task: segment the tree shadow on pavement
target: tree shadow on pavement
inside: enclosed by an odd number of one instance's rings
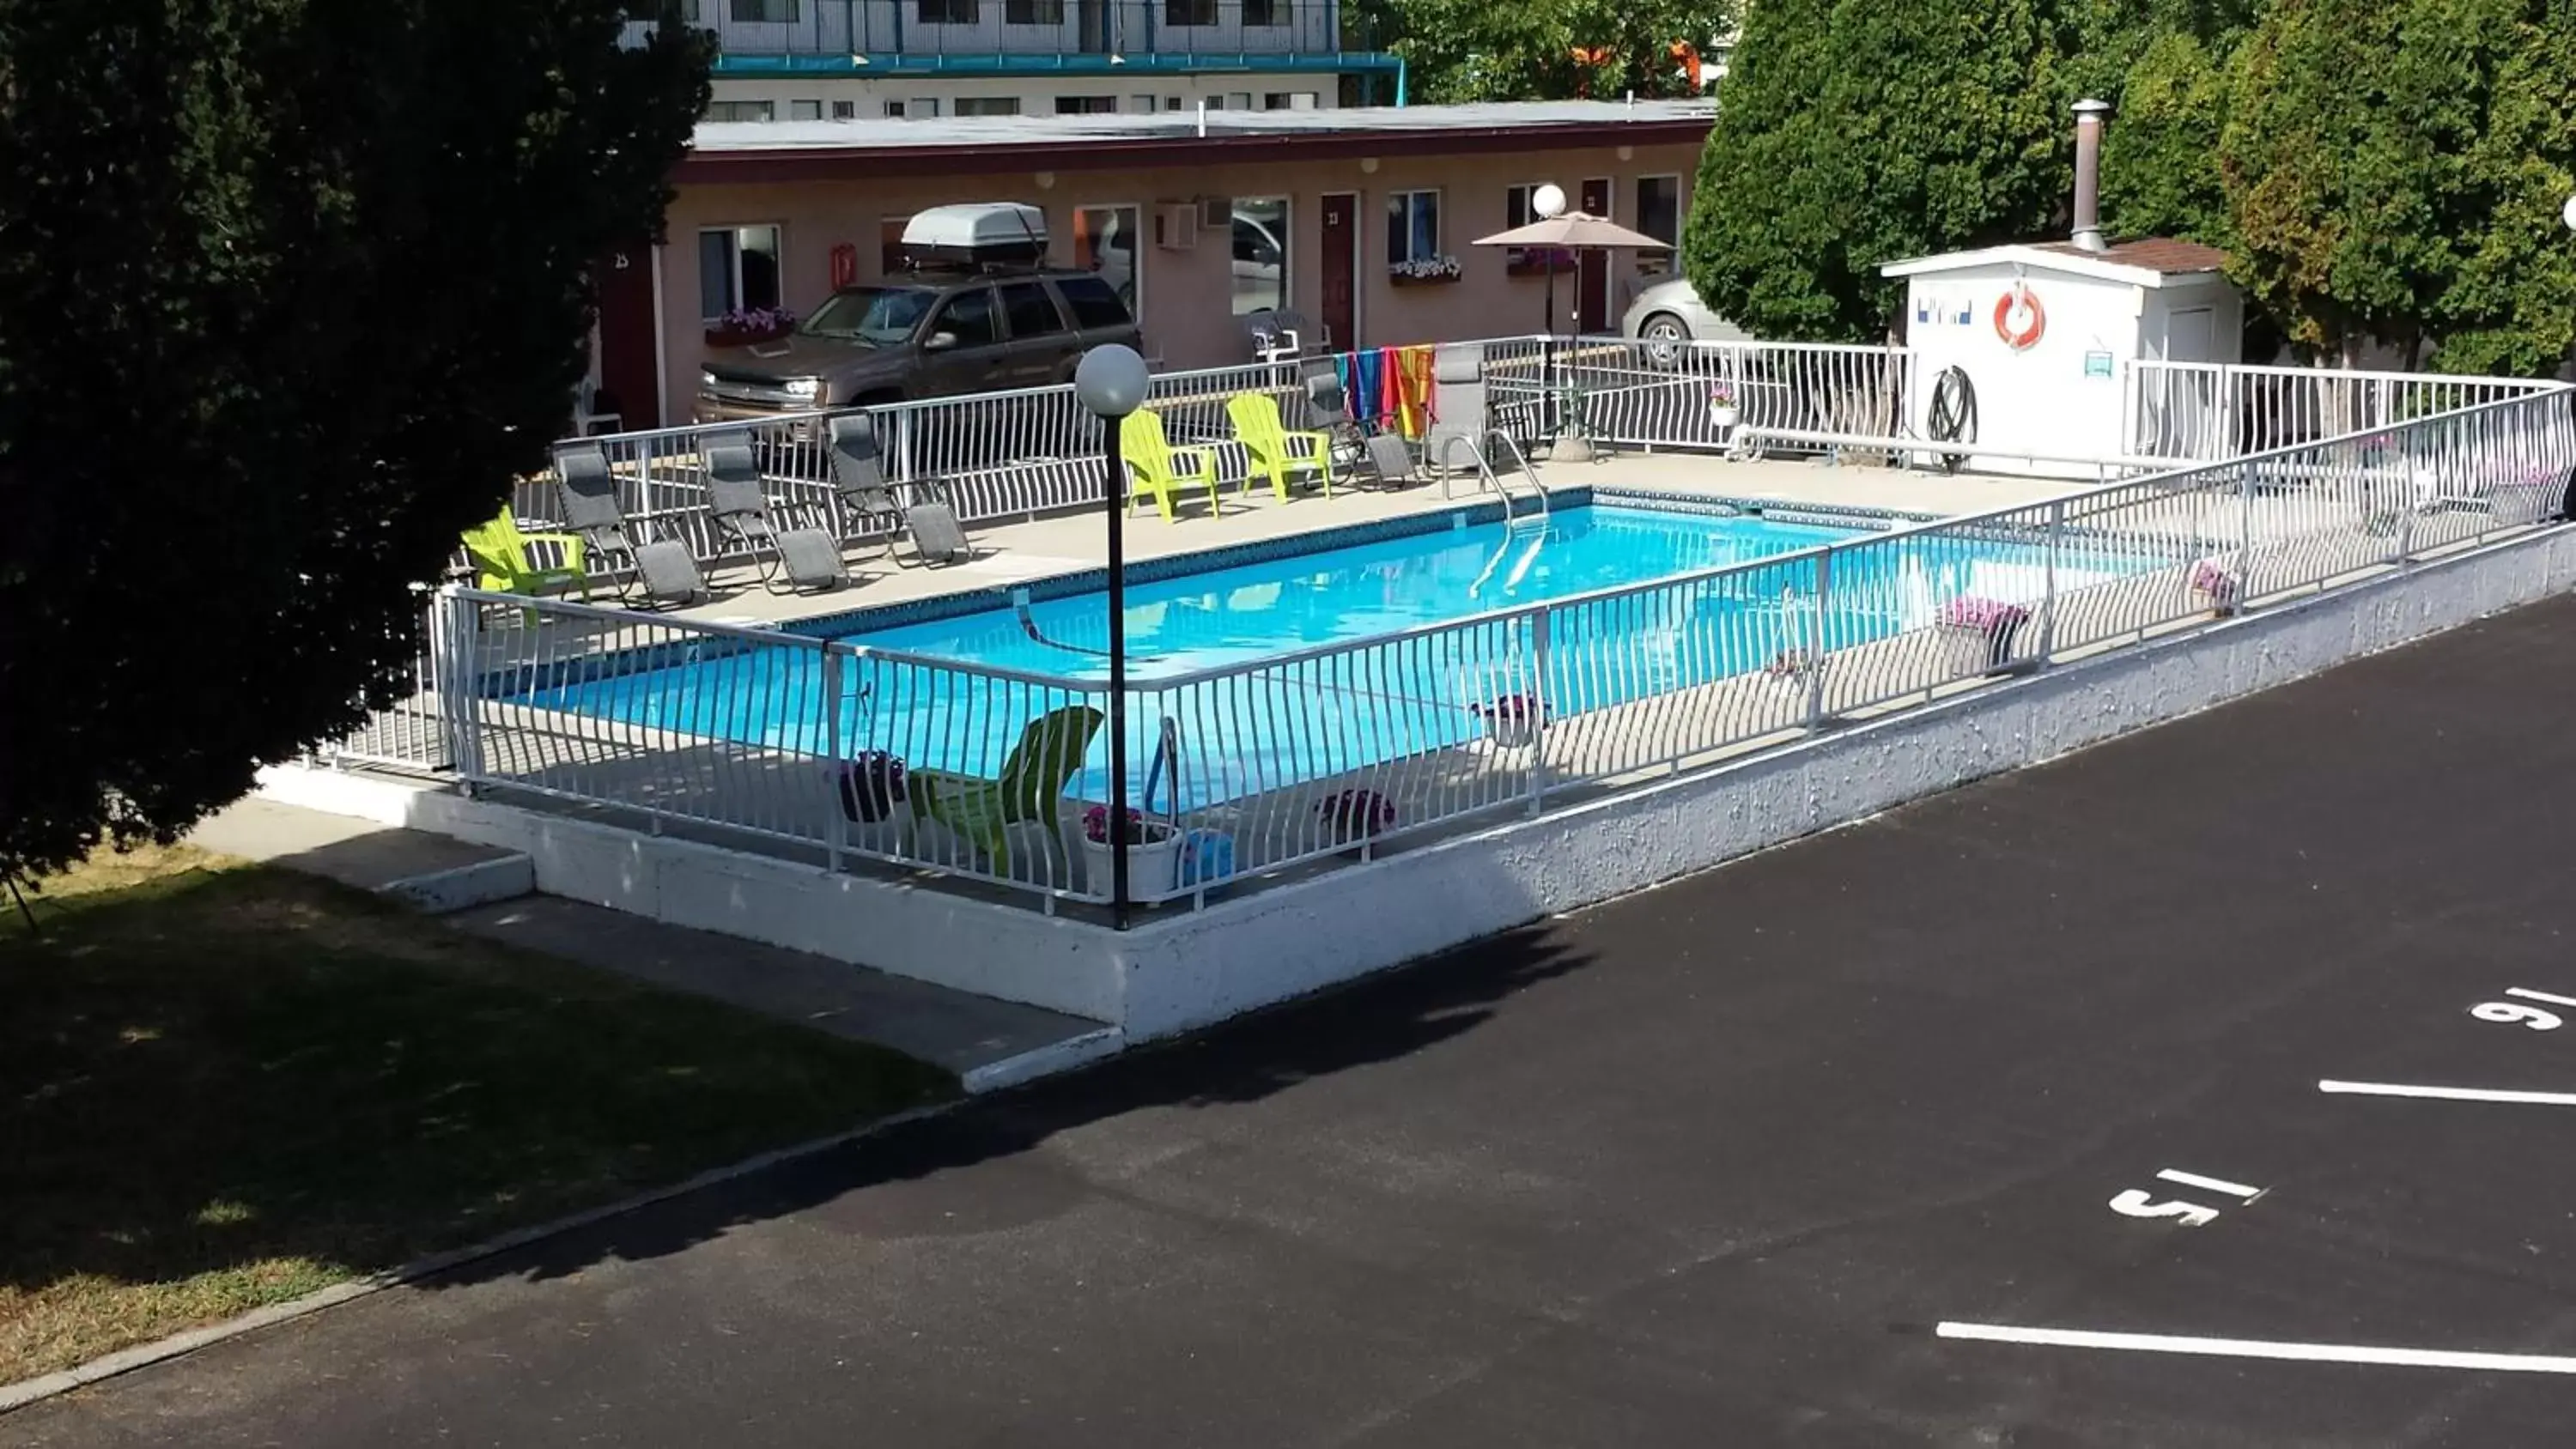
[[[454,1286],[502,1278],[564,1276],[603,1261],[649,1259],[677,1253],[741,1226],[806,1212],[832,1231],[887,1237],[967,1234],[1042,1222],[1069,1210],[1096,1191],[1073,1167],[1036,1150],[1058,1135],[1135,1112],[1219,1108],[1260,1101],[1308,1082],[1431,1050],[1485,1024],[1512,997],[1590,962],[1543,924],[1507,932],[1368,979],[1269,1009],[1172,1042],[1150,1046],[1087,1070],[972,1102],[847,1144],[459,1267],[427,1286]]]

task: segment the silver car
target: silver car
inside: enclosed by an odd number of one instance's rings
[[[1706,306],[1687,279],[1674,275],[1644,288],[1624,312],[1620,332],[1626,338],[1644,343],[1648,359],[1658,366],[1677,366],[1687,343],[1744,340],[1747,335]]]

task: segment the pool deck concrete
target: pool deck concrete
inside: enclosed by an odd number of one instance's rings
[[[1702,453],[1630,451],[1582,464],[1541,462],[1536,474],[1549,489],[1617,489],[1739,501],[1789,503],[1934,516],[1959,516],[2060,495],[2084,486],[2060,480],[1969,474],[1953,476],[1859,463],[1725,458]],[[880,550],[853,556],[853,585],[819,594],[766,592],[750,567],[730,567],[714,573],[715,601],[675,614],[695,621],[770,625],[942,595],[1002,587],[1101,566],[1105,558],[1104,526],[1097,514],[1070,514],[969,527],[978,556],[970,562],[937,568],[894,563]],[[1219,517],[1188,508],[1172,523],[1150,513],[1131,515],[1124,539],[1127,559],[1137,561],[1451,510],[1492,499],[1471,479],[1456,479],[1446,490],[1436,481],[1398,490],[1337,488],[1330,499],[1307,493],[1283,504],[1265,492],[1226,491]]]

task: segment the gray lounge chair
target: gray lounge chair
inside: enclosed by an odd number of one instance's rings
[[[553,459],[561,497],[565,531],[583,540],[589,570],[595,574],[635,571],[638,542],[623,516],[615,480],[603,448],[596,443],[557,448]]]
[[[808,528],[779,529],[771,518],[763,478],[749,434],[730,433],[709,438],[701,445],[711,516],[719,542],[734,544],[755,553],[764,586],[775,592],[783,579],[791,589],[810,591],[837,588],[849,582],[836,539],[822,529]]]
[[[971,558],[973,552],[952,506],[944,500],[927,500],[903,506],[883,470],[882,451],[872,417],[864,412],[832,417],[827,424],[836,501],[856,521],[844,527],[845,535],[883,529],[887,555],[902,563],[896,544],[906,535],[912,539],[918,563],[960,563]]]
[[[904,528],[904,512],[884,472],[881,446],[872,416],[863,412],[830,417],[827,430],[836,504],[842,512],[841,533],[846,539],[878,534],[890,557]]]
[[[1366,438],[1364,457],[1367,472],[1384,487],[1398,488],[1420,480],[1418,466],[1409,446],[1402,437],[1391,433],[1380,433]]]
[[[711,598],[711,592],[686,545],[672,540],[641,542],[624,517],[604,449],[595,443],[557,449],[554,460],[563,505],[564,530],[584,540],[586,566],[594,578],[604,573],[618,573],[617,591],[621,601],[649,608],[681,606]]]

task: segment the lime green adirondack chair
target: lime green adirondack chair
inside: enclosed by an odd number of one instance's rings
[[[1058,806],[1104,720],[1102,711],[1077,704],[1052,711],[1031,722],[1005,760],[999,778],[989,780],[947,771],[921,770],[911,773],[908,784],[913,807],[924,817],[940,821],[977,846],[995,863],[1003,862],[1007,849],[1007,827],[1018,822],[1047,826],[1051,840],[1059,835]]]
[[[1128,415],[1121,427],[1121,452],[1131,478],[1130,510],[1141,499],[1152,498],[1167,521],[1177,521],[1175,502],[1177,490],[1184,485],[1205,487],[1214,513],[1220,505],[1212,451],[1204,447],[1175,447],[1169,444],[1160,416],[1147,408]]]
[[[1241,393],[1228,400],[1227,410],[1236,438],[1247,451],[1253,471],[1266,472],[1278,500],[1290,500],[1289,476],[1320,476],[1325,496],[1329,499],[1332,485],[1330,436],[1320,431],[1292,431],[1285,428],[1275,399],[1264,393]],[[1250,488],[1251,473],[1247,472],[1244,487]]]
[[[476,586],[485,591],[517,593],[532,596],[576,590],[587,600],[588,588],[583,540],[571,535],[549,533],[523,534],[507,506],[492,520],[463,534],[463,544],[477,575]],[[530,561],[527,543],[542,542],[560,549],[563,563],[553,567],[538,567]]]

